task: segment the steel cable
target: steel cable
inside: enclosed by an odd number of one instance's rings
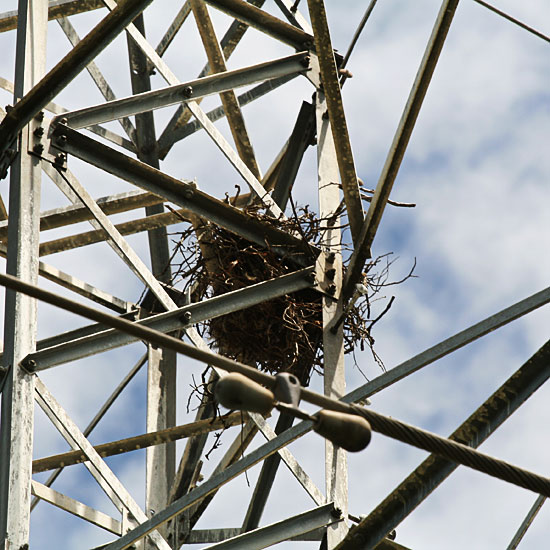
[[[352,404],[353,410],[368,420],[373,430],[389,437],[441,456],[453,462],[461,464],[481,472],[546,496],[550,496],[550,479],[541,476],[480,452],[468,446],[406,424],[375,412]]]

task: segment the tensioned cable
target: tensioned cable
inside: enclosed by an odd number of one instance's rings
[[[550,37],[531,27],[502,11],[482,0],[475,0],[473,1],[483,6],[493,12],[533,34],[538,37],[550,43]]]
[[[302,387],[301,395],[304,400],[324,408],[351,414],[359,414],[369,421],[373,430],[393,438],[479,471],[546,496],[550,497],[550,479],[544,477],[484,454],[472,448],[358,406],[346,404]],[[214,353],[193,347],[176,338],[137,323],[103,312],[30,284],[10,275],[0,274],[0,284],[6,287],[109,326],[129,333],[137,337],[221,368],[230,372],[238,372],[271,389],[275,386],[275,377],[251,367]],[[24,368],[32,372],[34,366],[27,361]]]

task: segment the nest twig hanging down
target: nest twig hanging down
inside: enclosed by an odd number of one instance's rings
[[[290,372],[297,376],[303,385],[308,385],[313,370],[322,370],[323,361],[322,342],[322,296],[314,289],[306,289],[238,311],[209,320],[199,326],[199,331],[219,353],[270,373]],[[179,233],[173,257],[174,286],[183,282],[184,289],[191,292],[192,302],[219,295],[290,273],[298,268],[290,256],[283,258],[267,246],[262,247],[219,227],[196,218],[186,231]],[[353,352],[358,344],[364,350],[365,343],[373,352],[374,359],[384,368],[373,348],[374,340],[370,333],[372,326],[380,318],[371,319],[371,305],[381,288],[388,285],[388,271],[391,264],[387,255],[374,260],[367,266],[363,283],[369,292],[348,309],[343,325],[345,353]],[[247,213],[288,232],[298,233],[309,243],[319,246],[323,233],[322,222],[307,206],[299,210],[293,219],[278,220],[248,209]]]

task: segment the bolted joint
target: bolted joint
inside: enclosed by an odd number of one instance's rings
[[[193,94],[193,89],[191,86],[187,86],[183,88],[182,93],[185,98],[190,98]]]
[[[186,311],[182,314],[181,319],[182,321],[186,323],[190,323],[192,318],[192,314],[190,311]]]
[[[57,143],[62,145],[66,144],[68,137],[67,139],[67,135],[63,134],[57,137],[56,140]]]
[[[329,252],[327,256],[326,261],[331,264],[334,263],[336,256],[337,255],[333,252]]]
[[[44,149],[44,145],[42,143],[38,143],[33,146],[33,152],[38,155],[40,155],[43,153]]]
[[[34,136],[38,137],[36,138],[41,138],[44,134],[44,127],[40,126],[38,126],[33,132]]]
[[[67,156],[63,153],[60,153],[56,155],[54,161],[54,165],[58,166],[62,166],[65,164]]]
[[[37,363],[34,359],[30,358],[26,358],[21,361],[20,366],[22,368],[26,371],[29,372],[33,372],[35,368],[36,370],[37,364]]]
[[[327,269],[325,274],[326,274],[327,279],[331,280],[329,281],[334,281],[336,273],[336,269],[334,268],[329,268],[331,269]]]
[[[336,519],[340,519],[343,517],[343,513],[341,508],[337,507],[335,507],[331,512],[331,516]]]
[[[194,194],[194,189],[190,186],[184,189],[182,193],[184,198],[186,199],[190,199],[193,198]]]
[[[310,66],[311,57],[308,55],[306,56],[305,56],[300,60],[300,64],[305,68],[309,68]]]
[[[36,120],[39,122],[42,122],[44,119],[44,111],[40,111],[40,112],[36,114],[35,119]]]
[[[332,296],[334,296],[336,292],[336,285],[332,284],[330,285],[329,285],[327,289],[327,293]]]

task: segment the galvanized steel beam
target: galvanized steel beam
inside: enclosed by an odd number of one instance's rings
[[[139,279],[151,290],[166,310],[178,309],[176,305],[163,287],[145,264],[123,238],[108,217],[100,208],[84,187],[69,170],[57,171],[70,190],[60,184],[60,188],[73,203],[80,201],[89,211],[93,215],[91,222],[94,227],[105,232],[107,241],[116,253]],[[52,172],[50,177],[59,185],[58,180]],[[51,171],[45,164],[45,169],[49,175]]]
[[[202,420],[187,424],[164,429],[93,446],[97,453],[103,458],[137,450],[167,444],[185,438],[241,424],[242,416],[240,412],[235,412],[228,415],[206,418]],[[64,467],[88,461],[86,454],[79,450],[75,450],[64,453],[34,460],[32,467],[33,474]]]
[[[305,32],[242,0],[206,0],[208,4],[224,12],[238,20],[265,33],[270,36],[287,44],[298,50],[308,49],[313,43],[313,36]]]
[[[50,265],[43,262],[38,262],[38,269],[39,275],[55,283],[114,311],[121,313],[126,313],[135,308],[135,304],[125,301],[99,289],[90,284],[85,282]],[[0,256],[7,257],[7,248],[4,244],[0,244]]]
[[[215,317],[252,306],[263,301],[281,296],[314,285],[311,279],[312,267],[297,272],[235,291],[151,317],[138,321],[135,326],[154,328],[159,331],[168,333],[182,329],[192,323],[197,323]],[[27,361],[34,361],[34,368],[38,371],[94,354],[134,342],[139,339],[128,334],[115,329],[105,330],[104,325],[88,327],[93,333],[88,336],[81,336],[73,340],[44,348],[34,354],[27,356]]]
[[[226,203],[210,196],[197,189],[189,182],[183,182],[100,143],[66,126],[56,125],[52,137],[57,148],[125,180],[145,190],[156,194],[171,202],[215,223],[226,229],[262,246],[268,241],[273,250],[301,265],[311,264],[315,258],[310,259],[312,253],[316,253],[315,248],[287,233],[248,215]]]
[[[308,4],[311,21],[313,28],[320,75],[320,83],[321,89],[317,92],[324,94],[324,105],[325,111],[321,115],[328,117],[343,191],[352,238],[354,245],[358,244],[364,217],[356,171],[343,106],[336,62],[333,49],[323,0],[308,0]]]
[[[322,297],[323,349],[323,390],[326,397],[338,399],[345,394],[346,388],[343,329],[341,325],[334,333],[330,328],[331,323],[342,315],[342,301],[331,297],[340,295],[343,276],[340,219],[338,212],[340,201],[340,194],[337,184],[339,167],[343,182],[342,166],[338,162],[338,152],[332,118],[323,116],[328,107],[328,96],[321,90],[317,90],[314,104],[317,138],[318,185],[321,253],[317,265],[317,274],[321,286],[327,293]],[[348,475],[346,451],[326,439],[325,444],[325,479],[326,499],[337,507],[346,518],[348,511]],[[326,536],[327,550],[331,550],[347,535],[348,528],[345,522],[338,522],[328,527]],[[315,29],[317,23],[313,22],[313,15],[312,22]]]
[[[338,521],[334,504],[330,503],[270,525],[240,535],[220,543],[206,547],[210,550],[259,550],[290,539]]]
[[[4,313],[4,340],[5,348],[3,365],[6,369],[1,402],[0,423],[0,547],[28,548],[30,527],[30,486],[34,423],[34,390],[35,378],[18,365],[25,355],[34,351],[36,343],[37,305],[35,300],[27,295],[6,289]],[[19,129],[24,129],[18,139],[18,151],[11,170],[9,204],[8,240],[6,269],[7,273],[35,286],[38,278],[38,256],[41,178],[40,161],[27,153],[34,129],[33,125],[26,126],[31,117],[21,123]],[[16,50],[15,101],[24,95],[38,82],[45,70],[47,22],[47,0],[20,0]],[[16,138],[16,134],[10,138],[10,143]]]
[[[50,20],[67,17],[73,15],[90,11],[104,7],[102,0],[58,0],[54,1],[50,1],[48,8],[48,19]],[[0,14],[0,33],[16,29],[17,26],[18,14],[17,10]]]
[[[547,496],[539,495],[532,506],[516,532],[509,545],[507,546],[506,550],[515,550],[518,546],[546,500]]]
[[[169,212],[155,214],[114,225],[115,229],[123,236],[130,235],[145,231],[149,231],[167,226],[190,221],[185,217],[188,213],[186,210],[181,209]],[[69,250],[101,242],[107,239],[105,232],[100,229],[60,238],[55,240],[42,242],[39,248],[40,257]]]
[[[32,495],[45,501],[86,521],[119,536],[122,534],[122,524],[121,522],[66,495],[58,492],[32,479],[31,484],[31,489]]]
[[[165,158],[172,146],[177,142],[185,138],[202,129],[202,125],[196,120],[174,126],[168,125],[166,129],[162,134],[158,142],[159,154],[161,158]],[[298,75],[290,75],[281,77],[266,81],[252,89],[238,96],[237,100],[241,108],[295,78]],[[213,122],[217,121],[225,116],[224,106],[220,106],[207,113],[207,117]],[[187,119],[192,117],[190,112],[186,111],[189,115]]]
[[[228,91],[238,87],[245,86],[266,80],[302,74],[308,70],[308,52],[302,52],[286,57],[235,70],[222,72],[183,83],[173,84],[165,88],[151,91],[145,91],[126,98],[112,100],[93,106],[73,111],[64,112],[55,118],[53,122],[65,119],[65,123],[72,128],[77,129],[118,119],[127,116],[143,113],[160,108],[197,100],[206,96]]]
[[[137,190],[106,197],[99,198],[95,201],[105,214],[109,215],[128,211],[142,207],[162,203],[163,199],[151,193],[148,193]],[[93,218],[90,212],[84,206],[78,205],[70,205],[42,212],[41,211],[40,224],[40,231],[44,231],[61,227],[89,220]],[[0,241],[7,241],[7,229],[8,221],[0,221]]]

